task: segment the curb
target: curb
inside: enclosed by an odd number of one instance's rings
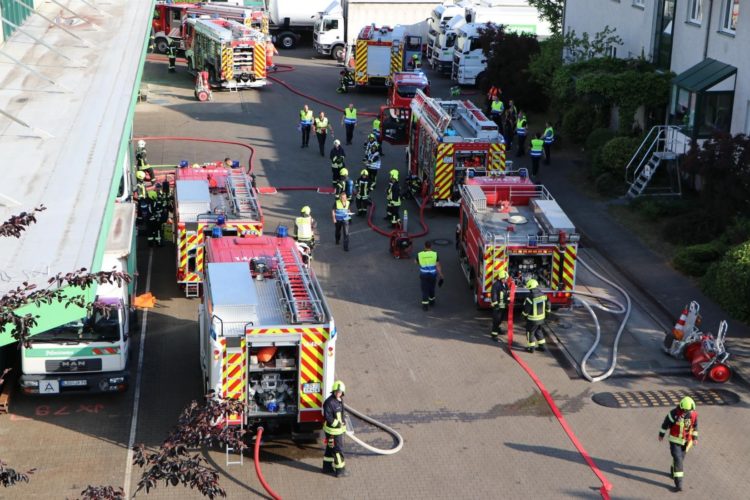
[[[590,247],[598,251],[604,260],[608,263],[622,275],[628,277],[628,279],[640,293],[650,299],[652,303],[656,305],[659,310],[668,317],[673,317],[673,314],[663,303],[650,293],[649,289],[640,282],[638,275],[633,273],[631,269],[625,270],[619,263],[612,259],[588,236],[583,228],[577,226],[582,238],[582,243],[586,243]],[[743,374],[737,366],[730,363],[732,374],[731,382],[737,383],[747,389],[750,389],[750,378]]]

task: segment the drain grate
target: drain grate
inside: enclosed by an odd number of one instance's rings
[[[726,389],[704,389],[695,391],[681,390],[639,391],[609,392],[597,393],[592,396],[592,401],[603,406],[613,408],[670,407],[677,405],[682,398],[686,396],[692,397],[698,405],[727,405],[734,404],[740,401],[739,395]]]

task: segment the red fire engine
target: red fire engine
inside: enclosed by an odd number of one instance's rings
[[[520,175],[501,175],[468,179],[461,189],[460,217],[456,236],[460,265],[473,291],[475,302],[479,308],[490,308],[490,293],[492,284],[502,271],[506,271],[517,286],[517,304],[528,292],[524,285],[530,277],[536,279],[550,299],[552,305],[557,307],[571,304],[571,295],[568,291],[574,289],[579,236],[572,223],[545,187],[531,182],[523,169]]]
[[[462,184],[468,178],[499,173],[505,171],[505,144],[496,124],[490,120],[470,101],[453,100],[449,101],[431,98],[418,89],[410,104],[412,116],[407,154],[409,175],[418,179],[422,186],[422,193],[426,193],[433,207],[454,207],[459,205]],[[389,120],[383,120],[384,140],[388,140]],[[396,122],[400,123],[401,118],[397,116]]]
[[[216,162],[197,168],[178,168],[175,173],[175,203],[174,232],[176,239],[177,282],[184,287],[187,297],[196,297],[200,295],[200,286],[204,277],[204,241],[206,236],[218,230],[222,235],[253,236],[262,234],[263,226],[263,215],[250,176],[240,169],[226,168],[222,162]]]
[[[387,102],[387,106],[392,107],[409,109],[410,103],[416,94],[417,90],[421,90],[426,96],[430,95],[429,79],[419,70],[414,72],[398,72],[393,75],[393,85],[389,88]]]

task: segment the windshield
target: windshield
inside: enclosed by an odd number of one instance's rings
[[[317,32],[321,31],[321,20],[319,19],[315,21],[314,26],[314,31]]]
[[[325,19],[323,22],[323,31],[329,31],[338,29],[338,19]]]
[[[115,342],[120,339],[120,335],[117,311],[111,311],[108,317],[101,313],[96,313],[93,319],[87,320],[83,319],[75,321],[36,335],[30,338],[32,343],[39,342],[66,343],[97,342]]]
[[[444,47],[446,48],[450,48],[454,46],[456,42],[457,36],[455,33],[451,33],[446,36],[445,44]]]
[[[413,98],[416,94],[416,90],[425,88],[424,86],[410,85],[406,85],[404,86],[399,86],[395,89],[398,95],[403,98]]]

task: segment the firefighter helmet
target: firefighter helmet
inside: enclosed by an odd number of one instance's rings
[[[372,133],[370,133],[368,137],[369,140],[375,140],[376,138],[374,134]]]
[[[341,143],[339,139],[337,139],[333,141],[333,145],[336,146],[336,147],[341,145]]]
[[[398,180],[399,174],[398,170],[394,169],[392,169],[389,173],[391,179]]]
[[[301,214],[305,215],[309,215],[311,214],[311,210],[309,206],[303,206],[301,210]]]
[[[362,169],[360,173],[361,176],[368,176],[369,174],[367,170],[368,169]]]
[[[141,171],[137,171],[135,175],[137,180],[145,180],[146,176],[145,172]]]
[[[505,280],[508,278],[508,274],[507,271],[504,270],[499,272],[498,279],[501,280]]]
[[[195,168],[198,169],[202,167],[197,163],[194,163],[192,166],[192,168]]]
[[[335,392],[340,391],[345,394],[345,385],[342,381],[338,380],[336,381],[335,381],[332,388],[332,392]]]
[[[538,287],[539,285],[536,279],[530,278],[526,283],[526,288],[530,290]]]
[[[683,397],[680,401],[679,405],[681,409],[686,411],[693,410],[694,410],[696,406],[694,400],[690,397]]]
[[[417,60],[418,60],[418,56],[417,54],[413,54],[412,57],[412,59]]]
[[[158,198],[158,194],[156,191],[152,190],[151,190],[149,191],[148,192],[148,198],[152,200],[156,200]]]
[[[138,148],[142,149],[146,147],[146,143],[145,140],[141,140],[143,139],[139,140],[137,144]]]
[[[347,168],[341,168],[339,172],[340,177],[343,177],[348,176],[349,173]]]
[[[179,167],[181,168],[185,168],[189,166],[189,162],[186,160],[181,160],[179,163]]]

